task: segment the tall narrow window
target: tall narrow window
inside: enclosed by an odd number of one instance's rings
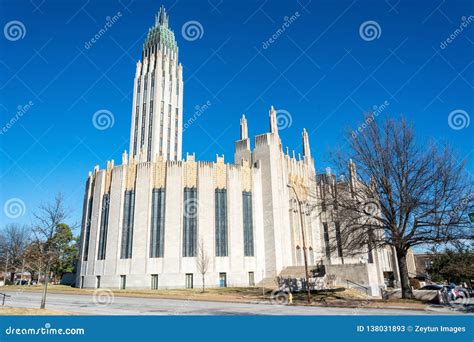
[[[136,154],[137,152],[137,143],[138,129],[139,111],[139,106],[137,103],[135,113],[135,121],[134,138],[134,145],[133,149],[134,149],[133,153]],[[138,98],[137,101],[138,103]]]
[[[103,195],[101,215],[101,221],[99,239],[98,260],[104,260],[106,257],[106,245],[107,241],[108,223],[110,194],[107,193]]]
[[[122,259],[128,259],[132,257],[132,247],[133,233],[134,211],[135,194],[133,190],[125,191],[124,202],[124,209],[123,224],[122,233],[121,256]]]
[[[227,280],[226,273],[219,273],[219,287],[227,287]]]
[[[254,256],[253,227],[253,223],[252,200],[252,192],[242,192],[243,206],[243,218],[244,240],[244,256]]]
[[[165,188],[155,188],[152,192],[152,204],[151,223],[150,246],[150,257],[153,258],[159,257],[163,257],[164,249],[164,240],[165,206]]]
[[[368,263],[374,263],[373,253],[372,248],[373,250],[373,244],[372,233],[370,232],[368,232],[369,236],[368,243]]]
[[[248,272],[249,280],[249,286],[255,286],[254,272]]]
[[[325,246],[326,258],[329,259],[330,259],[331,255],[330,248],[329,234],[328,225],[325,221],[325,223],[323,223],[324,235]]]
[[[91,196],[88,201],[87,212],[87,216],[85,224],[85,230],[83,260],[86,261],[88,260],[89,245],[90,235],[91,226],[92,212],[92,207],[93,199]]]
[[[186,273],[185,276],[185,288],[193,288],[193,274],[191,273]]]
[[[228,243],[227,220],[227,193],[226,189],[215,189],[215,236],[216,252],[216,256],[228,256]]]
[[[148,144],[147,157],[147,161],[151,161],[152,144],[153,132],[153,122],[154,114],[153,116],[154,108],[154,101],[152,100],[150,101],[149,120]]]
[[[335,227],[336,239],[337,245],[338,257],[343,258],[342,240],[341,235],[340,223],[339,222],[335,222]]]
[[[151,289],[153,290],[157,290],[158,288],[158,274],[152,274],[151,277]]]
[[[197,194],[197,188],[184,188],[183,215],[183,220],[184,224],[183,231],[183,257],[196,257],[197,224],[198,209]]]

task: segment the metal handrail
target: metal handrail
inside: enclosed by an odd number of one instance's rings
[[[351,288],[349,284],[353,284],[364,289],[365,292],[368,296],[369,292],[369,287],[367,287],[363,285],[357,283],[350,280],[346,279],[348,289],[349,288]]]

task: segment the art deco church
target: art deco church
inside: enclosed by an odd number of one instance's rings
[[[178,47],[165,10],[161,8],[143,46],[142,60],[136,64],[129,153],[124,152],[120,166],[109,160],[104,171],[97,166],[88,176],[85,192],[80,257],[77,272],[76,286],[88,288],[142,288],[146,289],[200,287],[202,283],[202,258],[206,259],[205,286],[252,286],[272,280],[281,274],[304,266],[304,246],[309,266],[324,262],[327,272],[336,275],[336,282],[345,285],[347,280],[365,285],[375,296],[388,276],[397,278],[395,261],[390,250],[361,251],[360,256],[345,256],[342,247],[333,253],[328,245],[344,227],[333,221],[330,206],[312,211],[313,203],[323,201],[326,192],[332,192],[340,181],[330,174],[320,175],[316,173],[307,132],[302,132],[302,158],[283,151],[277,123],[277,114],[273,106],[263,120],[269,119],[269,132],[254,137],[252,150],[245,115],[240,120],[240,138],[235,142],[234,163],[226,163],[223,156],[217,156],[215,161],[197,161],[190,153],[182,161],[183,71],[178,56]],[[356,182],[355,165],[350,164],[347,184]],[[298,199],[303,204],[301,213]]]

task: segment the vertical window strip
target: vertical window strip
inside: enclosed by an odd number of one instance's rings
[[[340,226],[340,224],[341,223],[337,222],[335,224],[336,235],[337,247],[338,253],[338,257],[342,258],[343,257],[342,242]]]
[[[84,249],[83,260],[86,261],[88,260],[89,245],[90,235],[91,226],[92,212],[92,206],[93,200],[92,196],[91,196],[88,201],[87,215],[85,232]]]
[[[329,236],[328,225],[325,221],[325,223],[323,223],[324,232],[325,250],[327,259],[330,259],[331,255],[329,241]]]
[[[253,228],[253,223],[252,200],[252,192],[242,192],[243,204],[243,216],[244,238],[244,256],[254,256]]]
[[[196,257],[197,226],[198,205],[197,200],[197,188],[184,188],[183,216],[184,227],[183,228],[183,257]]]
[[[165,188],[154,188],[152,195],[152,213],[151,226],[150,249],[150,257],[153,258],[159,257],[163,257],[164,253],[164,235],[165,201]]]
[[[151,161],[152,143],[153,133],[152,135],[153,129],[153,110],[154,102],[152,99],[150,102],[149,119],[149,123],[148,142],[147,157],[147,161]]]
[[[98,260],[104,260],[106,256],[106,247],[107,239],[108,225],[108,221],[110,201],[110,194],[104,194],[103,197],[101,215],[101,223],[99,239],[99,243]]]
[[[125,192],[124,201],[124,213],[122,234],[122,238],[121,259],[127,259],[132,257],[132,248],[133,232],[134,210],[134,204],[135,196],[134,191],[130,190]]]
[[[228,243],[227,220],[227,193],[226,189],[215,189],[215,216],[216,252],[216,256],[228,256]]]

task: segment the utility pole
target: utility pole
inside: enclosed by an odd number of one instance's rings
[[[309,280],[309,272],[307,260],[307,251],[305,237],[304,223],[303,222],[302,204],[295,189],[292,185],[288,184],[287,187],[291,188],[293,191],[299,207],[300,221],[302,236],[303,251],[304,259],[305,270],[307,289],[307,300],[308,304],[311,304],[311,292]]]

